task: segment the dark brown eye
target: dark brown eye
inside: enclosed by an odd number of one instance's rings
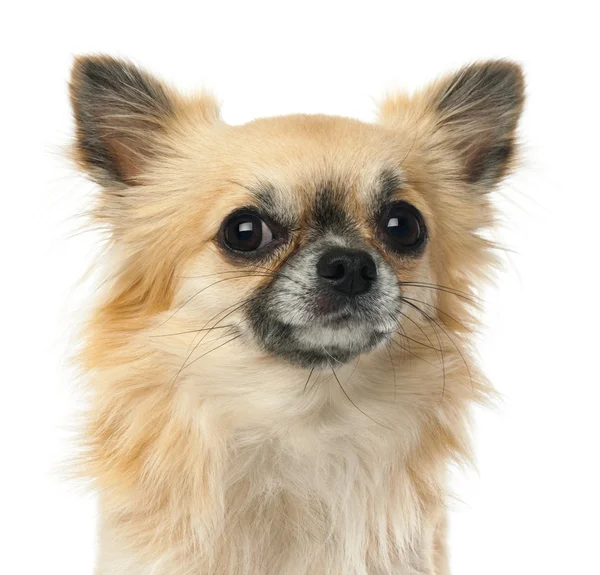
[[[273,239],[273,235],[270,229],[259,216],[250,212],[239,212],[231,215],[224,224],[223,233],[224,242],[228,248],[235,251],[248,252],[257,250],[270,243]]]
[[[411,205],[405,202],[398,202],[388,207],[385,211],[382,220],[383,233],[387,243],[393,249],[399,252],[408,253],[417,251],[424,243],[426,236],[426,231],[423,219],[419,211]]]

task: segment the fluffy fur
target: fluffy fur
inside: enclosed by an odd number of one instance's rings
[[[450,462],[469,458],[468,407],[488,396],[490,388],[474,361],[469,338],[477,326],[477,293],[495,261],[493,244],[486,237],[495,220],[489,192],[510,171],[515,155],[515,132],[523,101],[523,79],[518,65],[500,61],[474,64],[410,97],[403,94],[384,100],[376,125],[339,117],[297,116],[262,119],[238,127],[224,124],[212,96],[183,97],[131,64],[106,57],[83,57],[75,62],[70,90],[78,134],[73,153],[80,167],[101,186],[92,217],[107,233],[104,282],[85,329],[80,360],[89,393],[79,468],[99,493],[101,524],[97,575],[184,575],[188,574],[275,575],[444,575],[448,573],[445,539],[446,471]],[[250,301],[269,290],[281,290],[268,303],[280,317],[300,317],[300,295],[282,288],[290,274],[308,274],[311,259],[297,260],[323,241],[344,242],[345,232],[324,229],[342,213],[352,220],[352,236],[369,248],[387,274],[389,306],[394,304],[390,339],[348,360],[313,365],[280,357],[250,325]],[[261,199],[288,226],[289,238],[259,264],[230,258],[217,242],[221,223],[234,208],[256,204]],[[391,198],[406,200],[419,209],[428,225],[428,242],[422,254],[413,258],[394,257],[374,233],[372,213],[382,187]],[[358,331],[316,327],[304,337],[324,344],[361,337]],[[326,203],[324,222],[317,226],[314,206]]]

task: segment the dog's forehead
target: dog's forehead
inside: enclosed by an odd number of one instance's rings
[[[318,223],[335,220],[343,213],[372,211],[377,209],[403,185],[405,174],[400,164],[406,155],[403,147],[385,130],[379,127],[344,118],[303,116],[264,119],[242,127],[239,135],[249,156],[240,158],[248,164],[243,185],[248,188],[261,208],[281,221],[292,223],[308,217]]]

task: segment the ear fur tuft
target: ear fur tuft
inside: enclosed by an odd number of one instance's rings
[[[86,56],[75,59],[70,82],[70,96],[76,124],[76,140],[75,155],[78,162],[95,180],[102,184],[134,184],[144,164],[155,152],[157,135],[163,130],[174,112],[175,100],[164,85],[147,73],[127,62],[107,56]]]
[[[463,160],[464,176],[471,185],[481,183],[492,185],[503,177],[515,153],[515,133],[524,102],[524,78],[520,65],[500,60],[474,64],[466,67],[437,85],[437,91],[433,99],[439,119],[439,125],[448,132],[452,144]]]
[[[397,129],[407,126],[423,135],[425,146],[432,145],[448,150],[457,160],[460,178],[482,191],[492,188],[509,170],[516,153],[516,131],[524,102],[524,79],[522,70],[518,64],[502,60],[493,60],[473,64],[439,80],[411,98],[403,93],[386,99],[382,104],[380,114],[382,121]]]

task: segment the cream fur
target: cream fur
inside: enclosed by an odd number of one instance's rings
[[[369,125],[343,118],[295,116],[260,120],[244,126],[227,126],[218,117],[213,100],[174,98],[176,111],[140,163],[129,163],[127,177],[136,179],[135,185],[108,182],[79,148],[77,161],[105,187],[92,217],[107,229],[107,255],[103,264],[105,282],[84,330],[81,363],[90,397],[78,467],[99,492],[101,524],[97,575],[180,575],[204,573],[218,575],[445,575],[448,571],[445,548],[446,474],[450,462],[469,459],[468,406],[489,396],[490,388],[477,366],[470,346],[471,330],[477,327],[477,293],[495,261],[493,245],[483,235],[495,222],[490,200],[475,183],[464,181],[456,143],[468,126],[444,125],[435,108],[436,97],[454,81],[451,77],[414,97],[394,97],[382,104],[382,124]],[[316,194],[313,183],[324,175],[347,183],[358,215],[378,173],[387,165],[399,166],[405,179],[397,194],[417,206],[428,220],[431,241],[419,262],[393,262],[399,282],[429,282],[448,289],[437,290],[417,285],[403,287],[403,296],[421,306],[422,313],[406,304],[396,340],[345,365],[311,372],[268,356],[257,348],[237,304],[271,280],[257,268],[248,276],[223,256],[213,240],[222,219],[234,207],[250,202],[248,190],[238,184],[269,180],[301,215]],[[81,70],[76,67],[72,92],[76,106]],[[275,270],[285,263],[285,253],[268,265]],[[364,218],[365,238],[377,246]],[[292,252],[302,240],[301,231],[287,251]],[[328,333],[319,337],[349,337]]]

